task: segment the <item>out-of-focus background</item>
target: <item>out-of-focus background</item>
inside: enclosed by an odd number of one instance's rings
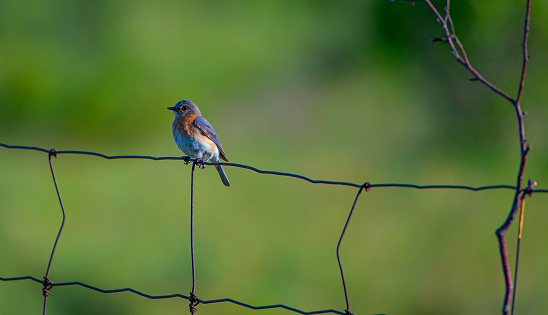
[[[453,59],[446,44],[431,42],[442,35],[440,26],[424,3],[377,1],[22,1],[0,1],[0,142],[66,150],[86,150],[111,155],[134,154],[161,156],[181,156],[171,136],[173,113],[165,109],[183,98],[195,101],[217,132],[230,161],[263,169],[296,173],[315,179],[355,182],[470,185],[514,184],[520,159],[516,118],[512,105],[480,84],[466,80],[471,76]],[[495,314],[501,311],[504,286],[495,230],[505,220],[513,199],[513,190],[478,192],[377,188],[361,196],[341,248],[351,308],[355,314]],[[334,249],[358,189],[311,184],[300,180],[259,174],[237,168],[225,167],[233,187],[225,188],[212,167],[197,171],[195,208],[197,295],[203,299],[232,298],[253,305],[282,303],[305,311],[346,308]],[[87,156],[63,155],[53,161],[68,218],[52,266],[50,279],[55,282],[79,281],[105,289],[129,287],[153,295],[188,293],[191,288],[189,233],[190,167],[178,161],[108,160]],[[44,275],[61,216],[45,153],[0,148],[0,276]],[[521,66],[525,1],[466,1],[453,2],[452,15],[458,33],[475,68],[499,87],[515,97]],[[526,135],[532,146],[526,173],[546,189],[548,172],[548,106],[548,41],[548,3],[533,2],[529,52],[531,56],[523,101],[526,118]],[[547,195],[538,194],[527,200],[516,310],[524,314],[548,313]],[[149,300],[131,293],[102,294],[80,287],[55,287],[48,301],[48,314],[178,314],[187,312],[188,300]],[[37,314],[42,308],[41,286],[31,281],[0,282],[0,314]],[[282,310],[251,311],[228,303],[197,306],[200,314],[292,314]],[[514,260],[516,224],[508,232],[510,259]]]

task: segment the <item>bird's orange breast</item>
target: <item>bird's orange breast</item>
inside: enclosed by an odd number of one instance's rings
[[[184,137],[195,137],[199,135],[200,135],[200,131],[193,123],[197,116],[196,114],[192,114],[194,115],[184,116],[179,117],[174,121],[173,126],[174,132],[177,131],[181,135]]]

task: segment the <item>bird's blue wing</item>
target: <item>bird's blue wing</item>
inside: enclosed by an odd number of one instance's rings
[[[217,136],[213,128],[209,122],[203,117],[197,117],[193,122],[196,127],[206,136],[214,142],[219,150],[220,156],[223,160],[228,161],[226,158],[225,154],[220,142],[217,138]]]

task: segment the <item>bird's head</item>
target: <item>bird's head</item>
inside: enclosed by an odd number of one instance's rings
[[[197,106],[197,105],[192,102],[193,101],[185,100],[180,100],[176,105],[172,107],[168,107],[167,109],[175,112],[176,117],[181,116],[186,116],[195,115],[193,114],[201,115],[200,111]]]

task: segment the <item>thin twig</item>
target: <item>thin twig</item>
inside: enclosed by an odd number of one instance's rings
[[[483,84],[512,103],[515,101],[506,93],[482,76],[471,64],[463,46],[455,32],[455,30],[449,10],[450,8],[450,0],[447,0],[445,10],[445,16],[442,16],[430,0],[424,0],[436,16],[437,20],[441,25],[444,31],[448,43],[451,49],[452,54],[456,60],[464,66],[471,72],[475,79]]]
[[[511,225],[519,208],[520,197],[522,188],[523,176],[527,158],[527,151],[522,156],[519,169],[516,190],[513,201],[512,208],[505,221],[496,231],[496,235],[499,242],[499,247],[504,277],[506,285],[503,307],[503,314],[507,314],[510,310],[511,294],[513,290],[512,279],[508,256],[505,234]]]
[[[529,57],[528,54],[528,39],[530,20],[531,1],[527,0],[524,33],[524,37],[522,45],[523,49],[523,62],[517,97],[513,103],[515,110],[518,122],[521,159],[517,177],[516,190],[513,203],[511,210],[503,224],[497,229],[496,234],[498,238],[506,285],[505,297],[503,307],[503,314],[508,314],[510,310],[510,298],[513,291],[515,296],[515,290],[513,290],[511,275],[506,247],[505,234],[511,225],[518,211],[518,206],[523,183],[523,179],[527,160],[527,156],[531,148],[527,143],[525,136],[524,115],[521,109],[521,100]],[[516,260],[519,260],[519,250],[516,253]]]
[[[528,47],[528,38],[530,27],[530,18],[531,4],[531,0],[527,0],[526,15],[525,20],[524,35],[522,44],[523,52],[523,62],[522,67],[521,76],[516,102],[518,104],[520,103],[524,86],[525,79],[527,67],[527,64],[529,60]]]

